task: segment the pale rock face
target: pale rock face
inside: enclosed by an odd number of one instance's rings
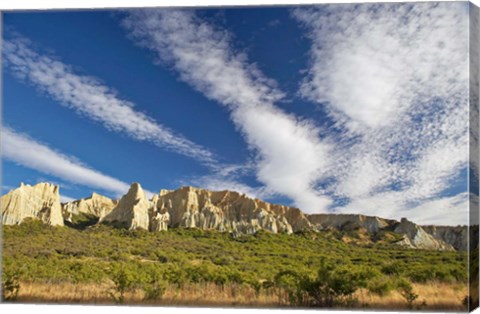
[[[174,191],[162,190],[160,194],[152,199],[155,203],[155,212],[162,212],[167,211],[170,215],[170,226],[174,227],[181,226],[181,227],[207,229],[245,233],[252,233],[262,229],[275,233],[282,232],[291,233],[305,227],[312,227],[306,217],[297,209],[278,205],[274,205],[250,198],[243,194],[229,191],[211,191],[189,187],[183,187]]]
[[[66,220],[71,221],[72,215],[85,214],[100,218],[101,219],[111,212],[118,202],[109,198],[96,193],[93,193],[90,197],[62,204],[62,209],[64,216]]]
[[[458,226],[454,227],[450,226],[422,226],[423,229],[437,239],[445,242],[451,245],[457,250],[464,251],[468,250],[468,226]]]
[[[418,225],[403,218],[400,222],[394,220],[384,219],[377,217],[352,214],[315,214],[307,216],[311,223],[315,225],[317,230],[324,230],[332,227],[341,230],[353,230],[363,228],[369,232],[375,234],[382,230],[389,230],[403,235],[403,239],[395,243],[400,246],[411,248],[438,250],[453,250],[453,247],[441,238],[441,236],[435,237]]]
[[[401,246],[407,248],[414,249],[416,248],[414,244],[412,242],[408,237],[408,236],[404,234],[401,240],[395,243],[396,245]]]
[[[315,214],[307,216],[310,222],[317,226],[318,230],[326,227],[334,227],[338,229],[347,230],[351,230],[361,228],[365,228],[368,232],[373,233],[378,233],[382,229],[386,228],[394,222],[393,220],[389,220],[383,219],[377,217],[360,215],[348,214]]]
[[[39,219],[45,223],[54,226],[63,226],[64,224],[61,208],[59,190],[58,186],[47,183],[40,183],[34,186],[26,185],[22,183],[20,187],[7,193],[0,198],[0,206],[2,217],[2,224],[9,225],[13,225],[22,223],[24,219],[29,218]]]
[[[413,247],[421,249],[438,250],[454,250],[454,248],[450,245],[441,240],[436,239],[430,234],[425,231],[422,227],[411,222],[404,218],[402,218],[400,224],[394,228],[394,232],[407,235],[406,236],[410,241]]]
[[[314,227],[305,214],[298,208],[281,205],[268,203],[257,199],[255,200],[257,207],[265,209],[274,213],[278,217],[280,217],[283,222],[282,224],[286,222],[291,226],[287,227],[292,231],[288,233],[295,232],[305,230],[313,230]]]
[[[123,196],[113,210],[101,219],[100,222],[105,222],[125,227],[131,230],[140,229],[149,230],[150,219],[149,218],[149,210],[151,206],[151,202],[149,202],[139,183],[133,183],[130,188],[127,194]]]
[[[167,231],[168,229],[168,225],[170,221],[170,214],[167,212],[163,213],[157,212],[151,217],[150,224],[150,231]]]

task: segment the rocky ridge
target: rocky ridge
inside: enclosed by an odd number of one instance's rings
[[[115,226],[127,228],[131,230],[140,229],[149,230],[150,219],[149,212],[149,208],[151,207],[151,203],[147,199],[146,195],[139,183],[133,183],[126,195],[123,196],[115,207],[105,216],[100,219],[99,223],[109,223]]]
[[[60,204],[59,187],[46,183],[40,183],[34,186],[23,185],[1,197],[0,202],[3,224],[7,225],[18,224],[27,218],[39,219],[46,224],[63,226],[63,220],[70,221],[75,215],[84,214],[98,218],[98,222],[133,230],[140,229],[151,231],[165,231],[174,227],[195,228],[230,232],[235,236],[243,234],[252,234],[260,230],[264,230],[274,233],[292,233],[302,231],[320,232],[331,229],[342,231],[362,230],[374,235],[389,231],[402,236],[395,244],[411,248],[438,250],[467,250],[467,227],[454,227],[420,226],[404,218],[400,221],[369,216],[350,214],[321,214],[307,215],[297,208],[274,204],[251,198],[244,194],[233,191],[211,191],[199,188],[185,187],[175,190],[162,190],[149,200],[139,183],[132,184],[128,192],[119,201],[94,193],[90,197],[71,202]]]
[[[7,225],[13,225],[22,223],[25,219],[30,218],[38,219],[47,224],[55,226],[63,226],[64,224],[60,200],[59,187],[48,183],[40,183],[34,186],[26,185],[21,183],[20,187],[7,193],[0,198],[0,210],[2,217],[2,224]]]
[[[85,198],[71,202],[69,202],[62,204],[62,212],[65,219],[70,222],[72,221],[72,217],[76,215],[83,214],[93,216],[101,219],[111,212],[113,208],[117,205],[118,201],[109,198],[96,193],[92,193],[90,197]]]
[[[313,214],[308,216],[309,221],[315,225],[320,229],[331,227],[342,230],[353,230],[361,228],[365,228],[368,232],[373,233],[378,233],[379,231],[388,227],[395,223],[397,221],[385,219],[377,217],[353,214]]]
[[[468,228],[465,226],[454,226],[456,227],[448,226],[423,226],[426,232],[430,234],[437,239],[441,240],[449,244],[457,250],[464,251],[468,251]]]

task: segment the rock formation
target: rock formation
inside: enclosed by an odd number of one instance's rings
[[[39,219],[45,223],[54,226],[62,226],[64,225],[60,202],[59,187],[48,183],[39,183],[34,186],[26,185],[22,183],[19,188],[11,191],[0,198],[0,206],[2,217],[2,224],[9,225],[21,224],[27,218]]]
[[[149,230],[149,210],[151,205],[139,183],[133,183],[126,195],[123,196],[113,210],[101,219],[100,222],[108,223],[114,226],[123,227],[127,228],[131,230],[140,229]]]
[[[405,235],[403,242],[406,246],[414,248],[434,250],[454,250],[452,246],[439,239],[435,239],[432,235],[428,233],[420,226],[410,221],[405,218],[402,218],[400,223],[395,227],[394,232]]]
[[[384,219],[377,217],[361,215],[349,214],[314,214],[308,216],[309,221],[315,225],[320,230],[326,227],[333,227],[337,229],[346,230],[353,230],[361,228],[367,229],[366,230],[371,233],[378,233],[381,229],[385,229],[391,225],[396,221]]]
[[[165,208],[161,207],[157,207],[159,198],[163,194],[161,190],[159,195],[154,195],[151,201],[151,206],[149,212],[150,221],[150,225],[149,230],[152,231],[168,231],[168,226],[170,222],[170,214]]]
[[[101,219],[113,210],[113,208],[117,205],[118,201],[113,200],[109,198],[96,193],[92,193],[90,197],[62,204],[62,210],[65,220],[71,221],[72,216],[75,215],[84,214],[96,217]]]
[[[152,199],[154,216],[168,214],[170,227],[184,227],[239,232],[250,234],[262,229],[275,233],[280,232],[291,233],[312,226],[300,210],[290,207],[270,204],[259,200],[250,198],[244,194],[230,191],[211,191],[189,187],[183,187],[174,191],[163,190]]]
[[[464,251],[468,250],[468,226],[422,226],[423,229],[430,234],[435,238],[443,241],[451,245],[457,250]]]
[[[377,234],[381,231],[392,231],[403,236],[402,240],[395,243],[401,246],[411,248],[437,250],[452,250],[455,248],[441,237],[441,232],[438,232],[438,236],[433,235],[428,232],[422,227],[404,218],[399,222],[395,220],[383,219],[378,217],[352,214],[316,214],[307,216],[310,222],[315,225],[317,230],[324,230],[330,228],[334,228],[343,231],[356,230],[363,229],[373,234]]]
[[[334,229],[341,231],[357,231],[373,241],[380,239],[387,233],[396,240],[394,234],[402,235],[402,239],[394,243],[401,246],[412,248],[438,250],[467,250],[468,238],[468,228],[464,226],[453,227],[433,226],[420,226],[404,218],[400,221],[362,215],[348,214],[323,214],[305,215],[299,208],[273,204],[249,197],[244,194],[232,191],[211,191],[199,188],[185,187],[175,190],[162,190],[149,201],[140,185],[136,183],[132,184],[127,194],[118,201],[93,193],[91,197],[63,204],[63,217],[59,197],[59,187],[45,183],[40,183],[35,186],[23,185],[0,198],[3,224],[19,224],[26,218],[37,218],[50,225],[63,225],[63,219],[70,220],[72,215],[85,214],[99,218],[99,222],[130,229],[142,229],[152,231],[165,231],[171,228],[179,227],[230,232],[235,236],[242,234],[252,234],[260,230],[264,230],[274,233],[290,233],[308,230],[319,232]]]

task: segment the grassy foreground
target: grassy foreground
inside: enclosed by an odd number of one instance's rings
[[[34,220],[18,226],[4,226],[3,231],[3,273],[4,299],[21,302],[158,304],[171,305],[221,305],[263,307],[297,306],[302,307],[344,307],[363,308],[464,310],[464,300],[467,295],[467,255],[463,252],[442,252],[402,249],[391,243],[398,239],[393,235],[385,235],[380,239],[370,239],[361,232],[344,233],[333,231],[289,235],[260,232],[255,235],[233,238],[231,234],[191,229],[173,229],[166,232],[154,233],[116,229],[106,226],[97,226],[79,230],[67,227],[48,227]]]

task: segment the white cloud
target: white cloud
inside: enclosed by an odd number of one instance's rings
[[[313,64],[308,77],[303,83],[301,92],[305,96],[319,103],[325,103],[333,115],[340,115],[339,119],[346,119],[350,127],[357,129],[383,127],[393,123],[416,102],[427,101],[437,98],[450,97],[458,85],[468,80],[468,17],[465,3],[413,3],[404,4],[327,5],[312,9],[299,9],[294,11],[294,16],[310,30],[309,36],[312,40],[312,58]]]
[[[444,197],[425,202],[402,213],[406,217],[411,217],[409,219],[419,224],[425,225],[429,224],[440,225],[465,225],[469,218],[469,194],[465,192],[451,197]]]
[[[480,32],[477,30],[480,28],[480,16],[478,7],[470,4],[470,30],[476,30],[478,31],[470,31],[470,59],[469,57],[470,65],[470,119],[469,123],[470,129],[470,170],[469,174],[475,178],[475,180],[470,180],[478,182],[479,178],[479,121],[480,77]],[[472,193],[479,194],[478,185],[471,185],[470,188]]]
[[[72,202],[76,200],[75,198],[70,197],[63,194],[60,194],[60,201],[63,203]]]
[[[113,177],[104,174],[83,164],[71,156],[67,156],[54,150],[46,145],[38,142],[26,135],[4,126],[1,130],[1,146],[2,157],[12,161],[18,164],[35,170],[73,183],[111,192],[118,196],[124,195],[128,190],[130,185]],[[151,194],[151,192],[146,191],[146,193]]]
[[[414,206],[426,212],[436,201],[446,203],[441,194],[466,166],[468,159],[468,106],[468,56],[466,12],[464,4],[416,4],[348,5],[323,6],[319,9],[303,8],[295,11],[294,15],[307,29],[312,42],[312,65],[300,91],[303,96],[324,106],[340,133],[321,129],[310,122],[285,113],[273,105],[284,95],[276,89],[275,84],[248,62],[247,57],[234,51],[229,33],[199,19],[191,10],[137,10],[129,12],[123,23],[137,43],[157,53],[157,60],[173,65],[182,79],[211,99],[227,106],[231,111],[231,117],[253,151],[257,153],[256,166],[257,179],[264,184],[266,191],[290,197],[296,205],[308,212],[325,212],[331,204],[331,199],[341,197],[350,200],[347,205],[332,209],[339,212],[353,212],[397,218]],[[229,185],[229,179],[204,178],[206,184],[219,183]]]
[[[256,165],[257,179],[266,185],[266,189],[290,197],[296,205],[309,212],[325,211],[331,200],[314,189],[314,185],[322,176],[322,170],[329,162],[329,145],[319,140],[319,130],[312,123],[287,114],[273,105],[284,95],[275,88],[275,82],[267,78],[252,64],[248,62],[244,54],[236,53],[231,46],[231,34],[201,20],[191,10],[147,9],[147,10],[130,10],[123,23],[137,43],[148,48],[156,53],[158,60],[171,64],[183,80],[210,99],[217,101],[230,109],[232,120],[245,137],[249,146],[257,155]]]
[[[249,198],[256,198],[264,200],[271,197],[277,195],[266,187],[259,187],[255,188],[238,182],[234,180],[229,180],[224,177],[214,176],[206,176],[204,177],[198,178],[189,181],[199,187],[213,191],[221,191],[225,190],[236,191],[240,193],[246,194]]]
[[[312,43],[311,54],[312,63],[300,94],[324,107],[341,132],[334,136],[337,144],[332,158],[337,161],[328,173],[337,181],[328,188],[331,194],[349,198],[351,202],[337,211],[366,213],[398,219],[407,210],[409,215],[423,221],[450,222],[451,215],[444,215],[444,209],[434,210],[434,204],[463,213],[465,207],[452,198],[442,198],[441,194],[468,164],[468,11],[465,3],[422,3],[400,4],[385,4],[336,5],[297,9],[293,15],[307,30]],[[465,225],[467,216],[458,215]]]
[[[210,151],[167,128],[145,114],[136,110],[133,103],[119,98],[113,90],[103,84],[96,78],[75,74],[71,67],[49,56],[41,55],[32,49],[25,38],[10,40],[5,40],[2,44],[4,60],[6,64],[14,74],[32,84],[56,100],[64,106],[73,109],[78,113],[103,124],[107,129],[117,132],[123,132],[135,140],[151,142],[161,148],[193,158],[207,164],[215,163],[214,155]]]

